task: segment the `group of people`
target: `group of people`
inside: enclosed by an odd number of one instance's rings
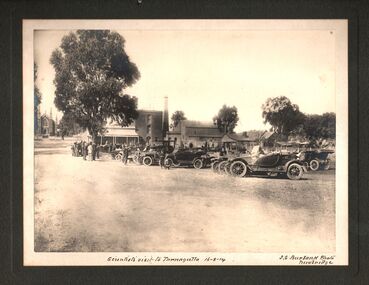
[[[75,156],[82,156],[84,160],[95,161],[93,160],[99,159],[100,146],[92,142],[81,141],[79,142],[75,142],[72,146],[72,155]]]

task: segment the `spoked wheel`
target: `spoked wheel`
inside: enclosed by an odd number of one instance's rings
[[[242,161],[236,161],[232,163],[231,163],[230,167],[230,171],[232,175],[236,176],[241,177],[245,176],[247,172],[247,165]]]
[[[138,155],[134,155],[132,159],[134,163],[139,164],[139,156]]]
[[[143,159],[143,164],[147,166],[151,166],[153,162],[152,158],[149,156],[145,156]]]
[[[120,160],[118,161],[122,160],[122,154],[118,153],[119,154],[116,154],[114,158],[116,160]]]
[[[213,172],[217,172],[217,168],[219,163],[219,161],[215,161],[211,164],[211,168]]]
[[[319,161],[314,159],[310,161],[309,165],[311,170],[316,171],[319,169],[320,165]]]
[[[330,162],[328,161],[324,166],[324,170],[329,170],[330,168]]]
[[[292,163],[288,168],[287,173],[287,177],[292,180],[298,180],[302,178],[303,174],[303,170],[302,166],[296,163]]]
[[[203,166],[203,161],[200,159],[196,159],[193,161],[193,165],[195,169],[201,169]]]
[[[174,165],[173,160],[170,158],[168,158],[164,160],[164,166],[168,168],[169,168]]]
[[[225,171],[228,175],[232,175],[231,170],[230,168],[231,164],[232,163],[228,162],[227,163],[225,166]]]
[[[221,161],[218,165],[217,169],[219,174],[225,174],[225,167],[228,162],[229,161]]]

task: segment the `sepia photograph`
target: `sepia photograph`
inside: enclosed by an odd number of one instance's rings
[[[23,37],[24,217],[24,266],[64,266],[97,265],[108,266],[193,265],[348,265],[348,101],[347,20],[23,20]]]

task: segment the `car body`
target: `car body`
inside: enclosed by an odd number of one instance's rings
[[[147,166],[155,165],[160,163],[160,156],[163,151],[165,151],[165,153],[170,153],[175,149],[171,146],[161,145],[155,145],[157,146],[152,146],[148,147],[139,153],[139,155],[137,159],[139,163],[141,163]]]
[[[273,176],[286,175],[289,179],[294,180],[298,180],[302,178],[304,172],[308,171],[307,170],[303,161],[296,157],[296,154],[291,154],[279,152],[275,152],[270,154],[262,155],[257,158],[251,156],[239,157],[229,161],[229,170],[232,175],[241,177],[249,175],[264,175]]]
[[[329,154],[331,154],[335,152],[332,150],[304,150],[297,154],[299,158],[299,160],[304,162],[306,166],[308,166],[310,170],[315,171],[319,170],[320,169],[328,170],[330,166],[330,159],[328,158]]]
[[[230,162],[233,160],[237,158],[243,158],[250,157],[250,152],[245,149],[244,151],[228,151],[225,153],[219,154],[221,153],[219,153],[211,158],[211,169],[215,172],[222,174],[226,173],[230,174],[230,168],[229,170]]]
[[[179,166],[192,166],[197,169],[204,168],[209,165],[210,165],[211,158],[212,157],[207,154],[206,150],[200,149],[189,148],[187,149],[179,149],[166,156],[165,161],[165,165],[169,167],[174,166],[178,167]]]

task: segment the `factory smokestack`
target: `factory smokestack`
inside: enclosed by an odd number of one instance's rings
[[[169,131],[169,123],[168,106],[168,98],[166,95],[164,98],[164,109],[163,114],[162,123],[163,139],[165,139],[168,131]]]

